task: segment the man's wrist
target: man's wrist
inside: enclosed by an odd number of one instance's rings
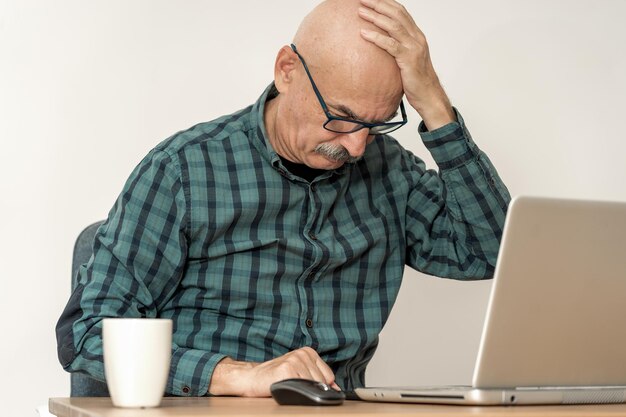
[[[433,131],[451,123],[456,122],[455,114],[451,106],[449,105],[436,110],[434,109],[427,112],[425,111],[420,114],[421,117],[429,131]]]
[[[236,361],[227,356],[215,366],[209,385],[209,393],[216,396],[225,395],[244,396],[246,393],[246,386],[247,380],[245,373],[254,367],[255,363],[249,362]]]
[[[450,123],[456,122],[456,116],[451,104],[447,96],[440,86],[437,92],[432,93],[428,99],[418,102],[410,102],[411,106],[417,111],[429,131],[433,131]]]

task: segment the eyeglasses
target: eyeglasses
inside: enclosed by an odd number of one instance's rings
[[[398,129],[407,123],[407,118],[405,108],[403,102],[400,103],[400,110],[402,117],[402,121],[379,123],[371,123],[363,122],[352,119],[340,117],[331,114],[316,85],[312,77],[305,61],[297,50],[295,45],[291,43],[291,48],[299,58],[311,83],[312,87],[327,118],[323,126],[327,130],[337,133],[352,133],[365,128],[369,129],[369,133],[373,135],[378,134],[386,134]]]

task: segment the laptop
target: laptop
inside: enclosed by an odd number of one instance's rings
[[[542,404],[626,403],[626,203],[570,200],[521,196],[514,199],[509,207],[471,386],[356,388],[355,393],[360,399],[371,401],[490,405]]]

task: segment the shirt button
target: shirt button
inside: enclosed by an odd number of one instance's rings
[[[310,231],[309,236],[313,241],[316,241],[317,240],[317,236],[313,233],[311,232]]]
[[[311,328],[313,327],[313,323],[312,319],[308,318],[307,318],[305,322],[307,328]]]
[[[182,389],[182,391],[184,394],[188,394],[191,390],[188,386],[184,386]]]
[[[317,190],[317,185],[315,184],[311,184],[310,189],[313,193],[314,192]]]

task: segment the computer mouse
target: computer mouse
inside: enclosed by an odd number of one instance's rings
[[[346,397],[342,391],[337,391],[326,384],[317,381],[297,378],[279,381],[271,385],[270,390],[272,396],[278,404],[285,405],[341,405]]]

